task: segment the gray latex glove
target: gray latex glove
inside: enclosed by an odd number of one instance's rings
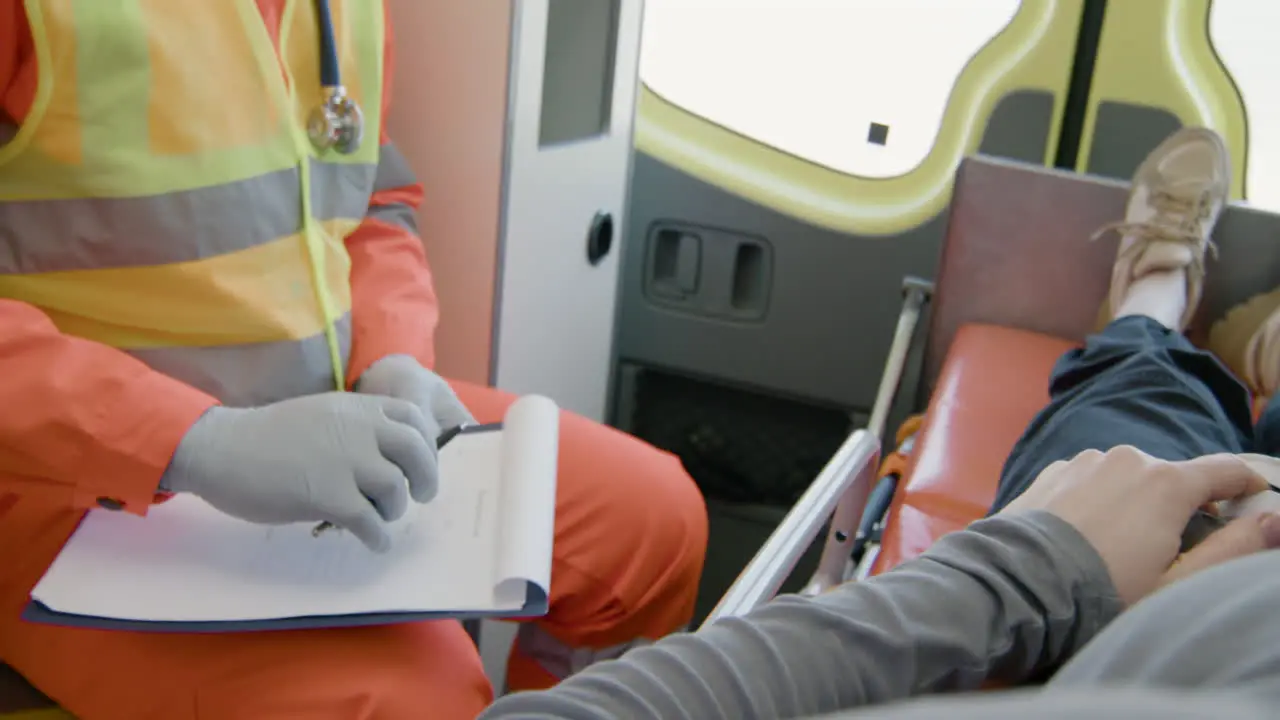
[[[372,364],[360,377],[353,388],[357,393],[391,397],[410,402],[421,410],[432,438],[436,438],[445,430],[476,422],[473,417],[443,378],[422,366],[416,359],[406,355],[389,355]],[[432,457],[432,470],[429,482],[411,488],[413,498],[419,502],[427,502],[435,496],[438,488],[438,476],[436,472],[436,447],[433,442],[431,449]]]
[[[161,484],[167,491],[192,493],[227,514],[260,524],[326,521],[351,532],[373,551],[385,552],[391,541],[384,523],[404,514],[411,495],[423,496],[425,487],[435,485],[435,429],[414,404],[390,398],[334,392],[291,399],[259,408],[245,409],[214,407],[194,424],[180,443]]]

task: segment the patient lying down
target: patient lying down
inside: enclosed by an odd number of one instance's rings
[[[1275,620],[1280,579],[1280,496],[1280,403],[1269,404],[1254,427],[1248,391],[1270,398],[1280,383],[1280,290],[1254,299],[1213,326],[1207,350],[1195,347],[1181,334],[1200,299],[1209,234],[1226,198],[1230,172],[1220,137],[1193,127],[1173,134],[1139,168],[1124,220],[1103,330],[1061,358],[1050,379],[1051,402],[1029,426],[1005,465],[991,516],[941,539],[928,552],[884,574],[812,598],[782,597],[744,617],[725,619],[694,634],[674,636],[573,677],[550,691],[510,695],[494,704],[483,718],[644,718],[712,720],[819,717],[883,720],[1045,718],[1272,718],[1280,702],[1280,623]],[[1013,686],[1048,676],[1042,687],[964,695],[939,693],[977,689],[993,680]]]

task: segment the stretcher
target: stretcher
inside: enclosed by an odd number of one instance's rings
[[[1026,426],[1048,400],[1048,379],[1055,361],[1097,327],[1099,308],[1107,292],[1118,239],[1089,240],[1098,227],[1122,219],[1128,183],[984,157],[970,157],[959,167],[934,288],[909,278],[898,328],[868,427],[854,431],[733,584],[705,622],[743,614],[774,596],[798,559],[825,529],[826,538],[818,568],[802,592],[810,595],[887,570],[925,551],[936,539],[984,516],[993,500],[1004,461]],[[1210,256],[1203,303],[1188,332],[1192,340],[1202,340],[1209,321],[1249,297],[1280,284],[1280,216],[1236,203],[1226,210],[1213,235],[1218,257]],[[902,392],[920,412],[898,431],[896,449],[880,464],[878,457],[886,411]],[[918,379],[899,389],[907,358],[917,349],[923,353]],[[927,300],[929,304],[924,334],[913,331]],[[915,336],[923,335],[922,348],[912,348]]]

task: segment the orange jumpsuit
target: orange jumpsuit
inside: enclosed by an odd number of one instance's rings
[[[458,623],[443,621],[370,628],[217,635],[150,634],[83,630],[28,624],[17,619],[29,593],[83,514],[101,498],[119,499],[129,511],[145,512],[173,450],[190,424],[217,399],[152,369],[120,350],[60,332],[48,315],[22,302],[0,298],[0,526],[0,657],[74,714],[84,718],[400,718],[473,718],[493,697],[475,649]],[[509,663],[508,686],[515,690],[545,687],[592,660],[614,656],[629,645],[676,630],[690,618],[708,532],[702,498],[675,458],[609,428],[567,413],[562,416],[559,489],[550,610],[546,617],[522,626]],[[422,245],[412,231],[370,216],[345,238],[350,270],[352,333],[348,382],[382,356],[403,352],[430,366],[437,305]],[[0,150],[31,109],[37,86],[36,54],[22,0],[0,0]],[[513,398],[493,389],[455,382],[455,391],[481,422],[499,419]],[[398,204],[416,207],[423,191],[418,184],[374,192],[369,208]],[[279,23],[288,0],[256,0],[264,24],[279,54]]]

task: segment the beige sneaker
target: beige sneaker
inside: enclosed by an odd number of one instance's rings
[[[1102,310],[1100,320],[1109,322],[1135,280],[1154,272],[1185,269],[1187,274],[1187,300],[1180,327],[1184,330],[1198,306],[1203,288],[1205,253],[1213,247],[1209,236],[1228,198],[1231,176],[1230,157],[1223,139],[1215,131],[1205,128],[1183,128],[1168,137],[1148,155],[1135,173],[1123,221],[1102,227],[1094,236],[1094,240],[1111,231],[1120,233],[1121,239],[1111,281],[1109,297]]]
[[[1232,309],[1211,327],[1206,348],[1220,359],[1256,396],[1271,397],[1280,385],[1280,287],[1270,292],[1258,295]]]

